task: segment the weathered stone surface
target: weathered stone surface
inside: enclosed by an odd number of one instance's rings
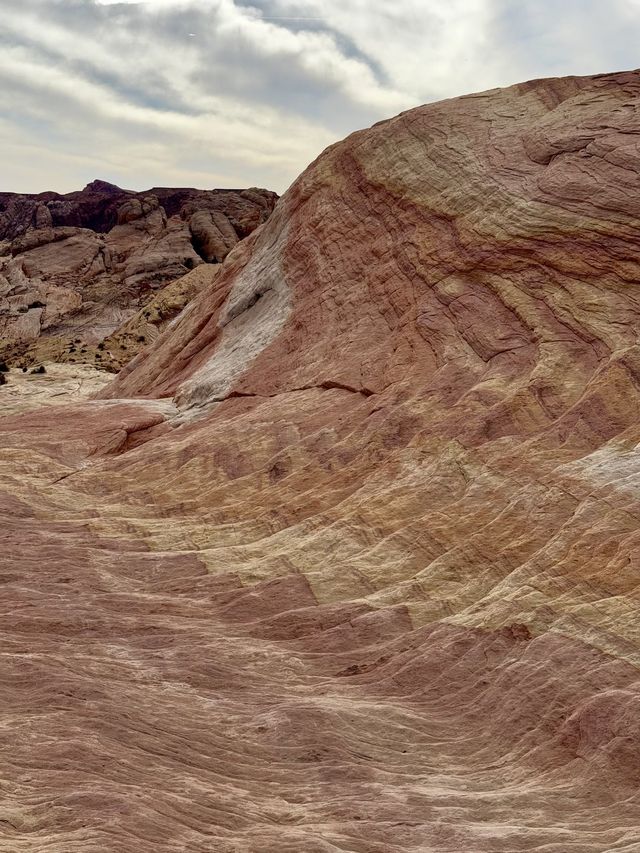
[[[0,483],[4,563],[0,599],[4,803],[0,815],[1,851],[113,851],[439,853],[598,853],[636,850],[640,844],[640,617],[638,596],[640,525],[640,219],[637,214],[640,72],[588,78],[541,81],[420,108],[353,136],[328,150],[294,183],[264,227],[234,248],[215,278],[95,400],[0,419]]]
[[[111,368],[118,370],[125,366],[132,358],[146,346],[156,340],[161,332],[167,328],[187,307],[192,300],[204,289],[212,285],[221,268],[219,264],[205,263],[163,288],[141,309],[118,329],[104,340],[94,352],[94,360],[96,356]]]
[[[0,398],[0,410],[3,416],[18,414],[49,406],[59,406],[70,403],[76,403],[96,395],[110,380],[109,374],[85,364],[70,365],[69,364],[47,364],[45,374],[37,372],[42,365],[29,371],[13,370],[0,374],[6,383]]]
[[[276,195],[264,190],[208,191],[155,188],[147,193],[133,193],[96,180],[79,192],[61,196],[51,192],[29,197],[0,192],[0,355],[17,365],[31,364],[47,358],[77,361],[70,348],[77,338],[89,350],[127,321],[162,288],[204,262],[220,263],[233,245],[265,221],[274,206]],[[199,232],[193,224],[199,220],[202,224]]]

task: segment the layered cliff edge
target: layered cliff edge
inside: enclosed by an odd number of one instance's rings
[[[0,419],[1,507],[6,554],[0,608],[5,667],[3,715],[8,799],[0,818],[0,851],[155,851],[415,853],[630,852],[640,847],[640,452],[640,71],[591,77],[543,80],[425,106],[355,134],[324,152],[282,197],[267,222],[231,251],[212,283],[92,401]]]
[[[139,330],[135,337],[121,336],[97,347],[159,295],[167,285],[199,266],[221,263],[232,248],[268,218],[278,196],[262,189],[214,190],[154,188],[145,192],[132,192],[97,179],[80,191],[62,195],[52,192],[29,195],[0,192],[0,359],[18,367],[44,361],[91,362],[116,371],[155,336],[154,328]]]

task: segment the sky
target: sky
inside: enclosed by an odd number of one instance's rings
[[[260,186],[281,192],[328,145],[356,130],[420,104],[540,77],[607,72],[640,67],[640,0],[288,0],[0,0],[0,192],[74,191],[97,177],[137,191],[155,186],[239,187]]]

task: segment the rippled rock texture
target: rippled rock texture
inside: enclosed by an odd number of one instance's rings
[[[0,419],[3,561],[0,607],[2,654],[0,850],[25,852],[354,853],[597,853],[640,850],[640,347],[639,72],[587,78],[539,81],[423,107],[361,132],[326,151],[289,190],[265,225],[236,247],[191,305],[94,400]]]
[[[47,360],[66,362],[94,362],[115,370],[123,364],[120,352],[110,358],[108,350],[95,346],[125,323],[169,284],[202,264],[220,264],[236,243],[265,221],[273,209],[277,196],[265,190],[203,190],[154,188],[145,193],[132,193],[102,181],[94,181],[81,191],[64,195],[48,192],[33,196],[0,192],[0,358],[20,366]],[[150,338],[136,338],[127,349],[130,357],[144,347]]]

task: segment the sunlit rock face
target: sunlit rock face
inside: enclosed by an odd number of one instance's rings
[[[640,348],[640,72],[540,81],[422,107],[359,133],[326,151],[291,187],[265,225],[231,251],[219,272],[177,318],[96,399],[0,419],[3,558],[0,622],[3,657],[1,850],[268,853],[634,852],[640,845]]]
[[[103,366],[120,368],[122,353],[117,349],[112,358],[103,346],[97,355],[93,348],[129,320],[163,290],[165,286],[203,264],[220,264],[232,248],[268,218],[278,196],[266,190],[208,190],[155,188],[145,193],[133,193],[102,181],[94,181],[81,191],[62,195],[48,191],[35,196],[0,192],[0,357],[20,367],[48,359],[63,362],[103,362]],[[136,339],[126,349],[132,356],[150,340]]]

